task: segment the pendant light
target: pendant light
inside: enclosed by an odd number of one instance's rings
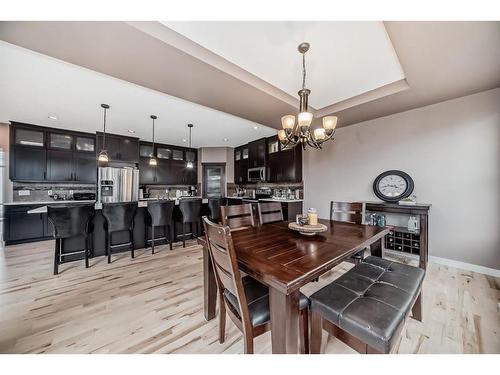
[[[107,111],[110,107],[109,105],[105,104],[101,104],[101,106],[104,110],[104,119],[103,124],[104,122],[103,131],[103,139],[102,148],[99,154],[98,159],[98,166],[101,167],[107,167],[108,165],[109,160],[105,145],[106,127],[106,117]]]
[[[155,151],[154,147],[155,135],[154,130],[155,132],[155,121],[157,118],[157,116],[156,115],[152,115],[149,117],[153,120],[152,135],[152,153],[149,161],[149,165],[151,166],[155,166],[157,165],[157,161],[155,157]]]
[[[194,124],[188,124],[189,132],[189,144],[188,142],[189,151],[191,151],[191,136],[193,125]],[[195,168],[194,167],[194,164],[192,160],[187,160],[186,167],[186,168],[191,169]],[[186,154],[186,159],[187,159],[187,155]]]

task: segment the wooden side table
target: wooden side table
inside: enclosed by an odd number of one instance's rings
[[[420,223],[420,242],[419,267],[425,269],[426,269],[428,260],[428,235],[429,211],[432,204],[401,205],[396,203],[376,202],[365,202],[365,211],[387,213],[401,214],[414,216],[418,215]],[[372,255],[374,255],[382,257],[383,243],[383,238],[381,240],[374,244],[370,247]]]

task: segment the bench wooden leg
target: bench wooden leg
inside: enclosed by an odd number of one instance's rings
[[[310,354],[320,354],[321,348],[323,319],[320,315],[312,311],[310,312],[311,320],[311,325],[310,348]]]
[[[412,315],[413,319],[420,321],[422,321],[422,292],[420,292],[412,308]]]

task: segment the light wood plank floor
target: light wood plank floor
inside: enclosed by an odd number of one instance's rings
[[[158,247],[158,252],[152,256],[149,250],[138,250],[133,261],[127,252],[113,256],[113,264],[107,265],[105,258],[91,260],[91,267],[85,270],[83,261],[62,265],[58,276],[52,276],[53,241],[11,246],[0,249],[0,353],[239,353],[243,351],[242,335],[227,318],[226,342],[220,345],[217,338],[217,318],[207,323],[203,316],[202,270],[202,249],[193,242],[185,249],[178,245],[170,252],[165,245]],[[500,353],[500,315],[499,311],[500,279],[430,263],[424,285],[424,323],[408,320],[396,351],[400,353]],[[344,263],[314,283],[303,289],[307,295],[349,269],[352,265]],[[354,353],[351,349],[334,338],[328,338],[324,333],[324,353]],[[255,340],[255,350],[259,353],[271,353],[270,332]]]

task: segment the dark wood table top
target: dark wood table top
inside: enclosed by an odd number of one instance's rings
[[[306,284],[341,262],[345,258],[354,254],[378,240],[388,233],[391,227],[382,227],[354,224],[320,219],[319,221],[328,227],[327,231],[312,237],[307,237],[288,229],[288,222],[275,223],[232,232],[233,240],[241,270],[269,286],[288,294]]]

